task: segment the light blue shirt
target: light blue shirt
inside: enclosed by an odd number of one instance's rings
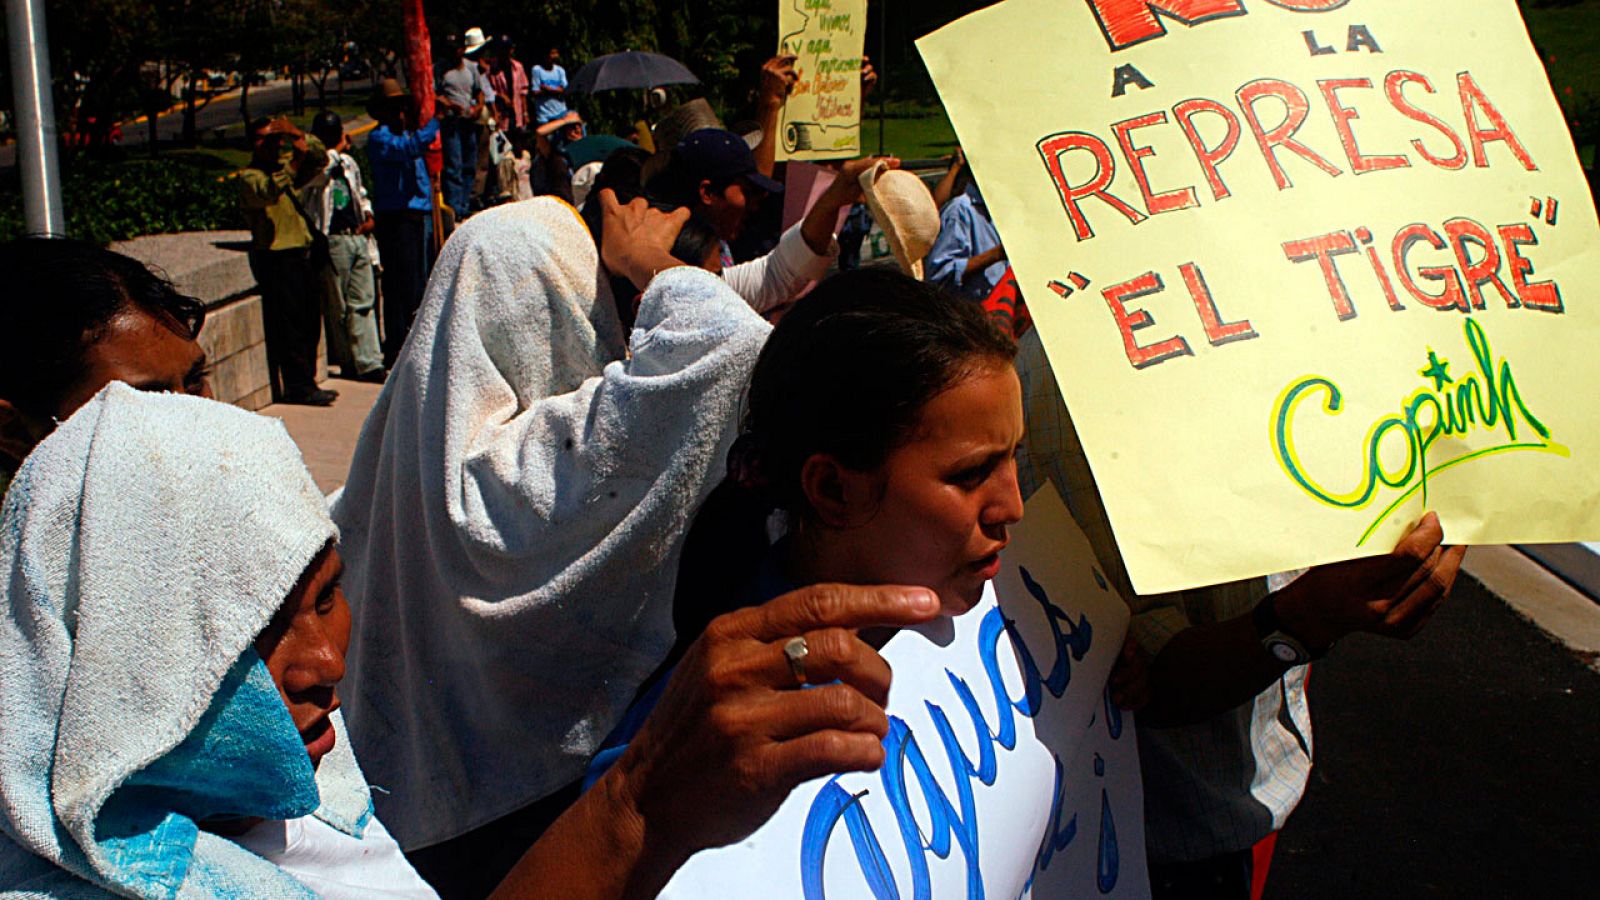
[[[971,275],[966,274],[968,259],[1001,245],[1000,237],[991,220],[977,184],[973,182],[964,193],[950,200],[941,212],[941,232],[928,256],[926,280],[960,294],[980,301],[986,299],[1004,275],[1008,263],[1003,259]]]
[[[534,93],[545,87],[558,87],[564,91],[568,86],[568,77],[563,67],[558,64],[550,68],[535,66],[530,69],[530,78]],[[553,95],[544,97],[538,101],[535,110],[535,119],[538,124],[543,124],[565,116],[570,111],[564,101],[564,95]]]
[[[424,149],[437,137],[440,127],[438,119],[430,119],[420,130],[394,133],[386,126],[379,125],[368,136],[367,150],[373,174],[372,206],[377,213],[408,210],[431,211],[431,182],[424,160]]]

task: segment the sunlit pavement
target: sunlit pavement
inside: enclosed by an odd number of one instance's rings
[[[381,391],[382,386],[333,378],[320,386],[339,391],[340,396],[330,408],[283,405],[272,405],[260,411],[264,414],[281,419],[301,450],[307,465],[321,490],[327,493],[343,486],[362,425]]]

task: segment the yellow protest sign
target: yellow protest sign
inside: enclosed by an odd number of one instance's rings
[[[866,24],[867,0],[779,0],[779,53],[798,56],[795,67],[799,79],[783,110],[779,124],[778,159],[815,161],[853,158],[860,155],[861,69]]]
[[[1513,0],[1007,0],[922,39],[918,44],[966,150],[1072,412],[1135,587],[1149,594],[1387,551],[1428,508],[1439,512],[1451,543],[1557,542],[1600,537],[1600,355],[1592,347],[1600,328],[1600,228],[1570,137]]]

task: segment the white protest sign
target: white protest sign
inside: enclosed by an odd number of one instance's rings
[[[867,0],[779,0],[779,53],[797,57],[794,65],[798,80],[785,104],[779,124],[778,160],[817,160],[850,159],[860,155],[861,73],[867,14]]]
[[[1130,613],[1099,571],[1088,543],[1052,487],[1032,497],[1003,560],[1002,572],[971,612],[897,635],[881,650],[894,673],[885,764],[880,771],[819,779],[796,788],[770,821],[743,842],[694,855],[659,896],[667,898],[891,898],[1149,897],[1143,838],[1143,802],[1132,718],[1107,701],[1106,683],[1125,636]]]

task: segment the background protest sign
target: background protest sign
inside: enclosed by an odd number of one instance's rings
[[[1134,584],[1144,594],[1197,586],[1389,550],[1427,508],[1439,511],[1451,543],[1555,542],[1600,536],[1600,356],[1591,349],[1600,321],[1596,213],[1562,118],[1513,0],[1007,0],[924,38],[918,43],[977,176],[1071,409]]]
[[[888,709],[892,723],[883,770],[816,780],[796,789],[769,822],[743,843],[696,854],[659,895],[665,898],[744,897],[783,898],[928,897],[1149,897],[1143,838],[1143,800],[1132,716],[1109,705],[1105,684],[1126,632],[1129,610],[1097,569],[1092,550],[1052,486],[1031,498],[1003,560],[1002,572],[973,611],[895,636],[881,651],[895,672]]]
[[[861,70],[866,24],[867,0],[779,0],[779,53],[798,56],[795,66],[798,79],[780,117],[777,160],[829,160],[854,158],[860,155]]]

